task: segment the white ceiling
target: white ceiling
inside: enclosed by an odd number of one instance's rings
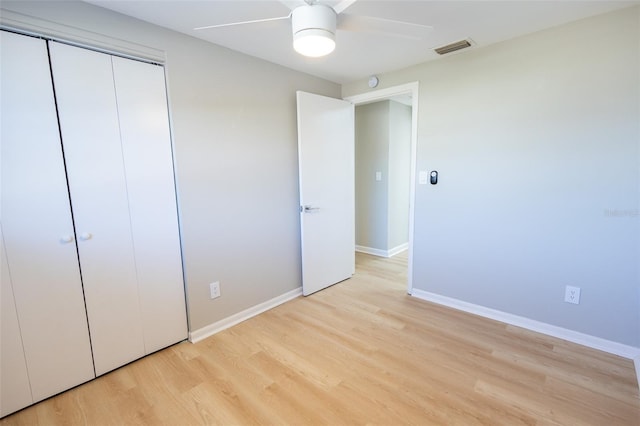
[[[91,3],[253,56],[338,83],[345,83],[369,76],[403,68],[438,58],[431,49],[469,37],[474,43],[473,49],[587,17],[638,4],[640,0],[627,1],[569,0],[513,0],[491,1],[482,0],[416,1],[392,0],[359,0],[347,9],[344,13],[377,17],[435,27],[422,39],[418,40],[375,33],[339,31],[336,36],[336,50],[327,57],[314,59],[302,57],[293,50],[290,25],[288,20],[195,31],[194,27],[285,16],[291,11],[283,2],[268,0],[86,0]],[[340,1],[320,0],[321,3],[334,5]]]

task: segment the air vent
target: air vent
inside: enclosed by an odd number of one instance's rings
[[[456,42],[437,48],[433,50],[440,55],[444,55],[455,51],[470,47],[471,43],[467,40],[463,40]]]

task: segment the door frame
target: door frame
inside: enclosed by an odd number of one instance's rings
[[[419,93],[419,82],[413,82],[345,97],[344,100],[351,102],[356,106],[381,101],[388,100],[398,95],[411,95],[412,101],[412,121],[410,157],[410,188],[409,211],[409,230],[408,253],[407,292],[411,296],[413,288],[413,256],[415,205],[416,183],[417,153],[417,141]]]

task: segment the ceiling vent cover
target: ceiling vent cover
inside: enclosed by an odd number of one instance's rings
[[[467,40],[463,40],[456,42],[437,48],[434,49],[436,53],[440,54],[438,55],[443,55],[469,47],[471,46],[471,43]]]

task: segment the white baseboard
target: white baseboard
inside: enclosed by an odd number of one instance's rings
[[[634,362],[636,373],[639,388],[640,390],[640,355],[638,355],[638,356],[634,358]]]
[[[394,256],[408,249],[409,243],[407,242],[391,249],[387,250],[378,249],[364,246],[356,245],[355,247],[355,251],[364,253],[381,257],[386,257],[386,258]]]
[[[385,250],[378,249],[364,246],[356,245],[355,247],[355,251],[376,256],[385,257],[389,257],[387,251]]]
[[[474,304],[413,288],[412,295],[417,298],[481,316],[544,334],[562,339],[623,357],[634,360],[637,374],[640,381],[640,348],[630,346],[593,336],[556,326]]]
[[[249,308],[231,316],[189,333],[189,340],[193,343],[195,343],[257,315],[295,298],[302,295],[302,286],[281,295]]]
[[[407,242],[393,248],[388,251],[389,255],[388,257],[391,257],[396,255],[404,251],[408,250],[409,246],[409,243]]]

